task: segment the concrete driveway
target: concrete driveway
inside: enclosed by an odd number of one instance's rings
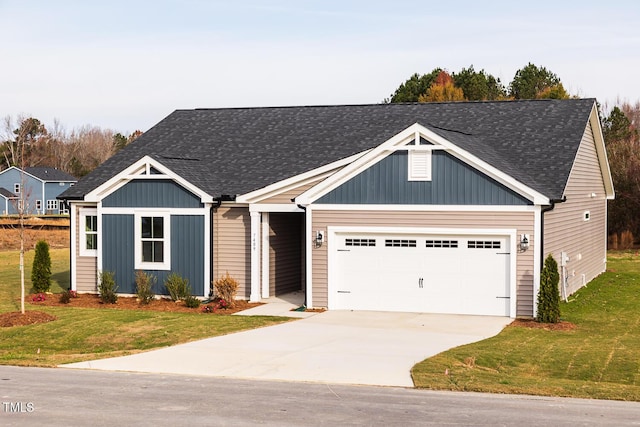
[[[488,338],[500,332],[512,320],[504,317],[470,316],[377,312],[328,311],[287,323],[203,340],[128,356],[62,365],[67,368],[176,374],[256,379],[413,387],[410,371],[414,364],[450,348]]]

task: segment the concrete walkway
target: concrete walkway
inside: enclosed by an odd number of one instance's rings
[[[414,364],[450,348],[488,338],[500,332],[512,320],[504,317],[469,316],[380,312],[327,311],[322,313],[302,313],[307,317],[293,322],[222,336],[128,356],[62,365],[67,368],[176,374],[255,379],[413,387],[410,371]]]

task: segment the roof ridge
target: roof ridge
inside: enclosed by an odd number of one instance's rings
[[[363,107],[370,107],[420,105],[439,105],[472,104],[527,103],[550,102],[592,101],[596,101],[596,98],[583,98],[557,99],[543,98],[541,99],[515,99],[493,100],[477,100],[430,102],[418,102],[382,103],[344,104],[314,104],[292,105],[269,106],[221,107],[198,107],[191,109],[180,109],[174,110],[183,112],[187,111],[226,111],[249,110],[268,110],[285,109],[326,108]]]

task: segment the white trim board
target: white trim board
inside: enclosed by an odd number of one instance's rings
[[[199,208],[169,208],[159,207],[155,208],[137,207],[120,208],[108,207],[106,208],[102,208],[100,212],[102,214],[125,215],[133,215],[137,212],[156,212],[160,211],[169,213],[171,215],[206,215],[209,207]]]
[[[457,212],[535,212],[536,206],[532,205],[416,205],[374,204],[312,204],[306,208],[318,211],[324,210],[337,211],[405,211],[444,212],[448,211]]]

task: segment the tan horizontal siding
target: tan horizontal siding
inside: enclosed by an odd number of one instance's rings
[[[606,198],[604,184],[591,126],[587,124],[575,163],[568,180],[565,190],[566,202],[556,204],[554,210],[545,214],[544,232],[545,258],[550,252],[560,265],[560,252],[567,252],[570,258],[567,267],[568,278],[567,283],[568,294],[571,294],[583,286],[583,279],[586,284],[606,269]],[[584,221],[584,211],[590,211],[590,221]]]
[[[444,228],[457,228],[516,229],[518,234],[531,234],[530,249],[526,252],[517,254],[516,266],[516,294],[517,316],[528,317],[533,316],[533,256],[536,249],[536,243],[534,239],[534,212],[460,212],[380,211],[327,211],[313,210],[312,215],[312,232],[321,231],[326,232],[328,226],[360,226],[393,227]],[[327,251],[331,244],[330,240],[319,248],[313,248],[312,263],[313,307],[327,307],[328,301],[328,280]]]
[[[250,295],[250,214],[247,208],[228,208],[222,207],[217,209],[213,217],[213,234],[214,248],[213,252],[214,280],[222,276],[227,272],[240,283],[237,296],[243,299],[248,299]]]
[[[82,293],[97,293],[97,284],[98,280],[97,275],[97,257],[88,257],[79,255],[80,245],[80,207],[76,205],[71,213],[76,218],[75,223],[75,269],[76,291]]]
[[[293,199],[317,184],[323,180],[321,179],[316,181],[308,183],[288,189],[282,192],[267,199],[263,200],[258,203],[262,204],[291,204]]]
[[[76,291],[82,293],[97,293],[97,258],[93,257],[78,257],[76,261]]]

